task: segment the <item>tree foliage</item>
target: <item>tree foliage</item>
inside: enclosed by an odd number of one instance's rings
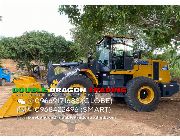
[[[2,38],[0,41],[0,51],[3,58],[9,58],[14,60],[18,62],[18,66],[22,68],[25,66],[29,69],[30,69],[31,63],[33,61],[47,65],[48,62],[51,61],[55,63],[59,63],[61,59],[66,59],[64,60],[70,61],[76,58],[76,51],[74,47],[73,48],[73,43],[69,41],[66,41],[64,37],[60,36],[56,36],[53,34],[43,31],[34,31],[30,32],[25,32],[22,36],[11,38]]]
[[[102,5],[86,5],[82,7],[74,5],[64,5],[59,7],[59,13],[68,15],[70,22],[76,26],[73,31],[75,43],[80,46],[84,47],[84,52],[89,50],[90,48],[95,49],[95,45],[96,41],[100,39],[102,35],[109,34],[115,34],[126,35],[131,36],[135,38],[134,47],[136,49],[143,49],[144,53],[147,58],[154,58],[156,57],[153,52],[157,49],[161,50],[163,49],[165,53],[161,56],[158,57],[161,59],[166,60],[170,63],[174,70],[180,68],[177,63],[180,61],[180,58],[178,54],[175,46],[180,40],[180,6],[136,6]],[[171,55],[172,51],[174,55]],[[173,41],[175,44],[172,44]]]
[[[76,26],[74,31],[75,41],[77,40],[86,47],[90,46],[95,43],[100,36],[106,34],[118,34],[129,35],[134,36],[137,41],[138,39],[140,43],[137,45],[142,45],[147,44],[152,50],[158,47],[163,47],[170,44],[171,39],[176,39],[180,40],[180,6],[112,6],[114,5],[109,6],[105,6],[101,5],[97,6],[92,6],[86,5],[82,7],[77,6],[73,5],[64,6],[60,6],[59,10],[62,15],[62,13],[67,14],[71,22]],[[144,42],[142,44],[142,37]],[[84,42],[87,41],[88,45]]]
[[[180,50],[180,46],[180,42],[178,43],[173,43],[166,48],[165,48],[161,50],[165,52],[163,53],[162,54],[157,56],[157,58],[163,60],[167,61],[170,65],[169,68],[171,71],[172,77],[179,77],[180,75],[180,51],[179,52],[176,50]]]

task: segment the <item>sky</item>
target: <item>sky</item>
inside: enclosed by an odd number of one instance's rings
[[[56,35],[61,35],[67,39],[68,40],[72,40],[72,38],[70,34],[70,29],[74,26],[67,21],[69,21],[67,16],[65,15],[60,15],[58,11],[58,8],[60,4],[61,4],[59,0],[0,0],[0,16],[2,16],[2,21],[0,21],[0,36],[11,37],[19,36],[23,34],[24,32],[28,31],[39,30],[43,30],[47,31]]]
[[[44,30],[54,34],[63,36],[68,40],[72,40],[71,33],[70,35],[70,30],[74,26],[70,24],[67,16],[59,14],[58,9],[59,5],[68,4],[76,4],[80,5],[93,4],[126,4],[137,4],[135,5],[142,4],[162,4],[162,1],[163,0],[151,0],[147,1],[141,0],[134,1],[136,0],[121,0],[121,2],[118,1],[120,0],[95,0],[97,1],[91,0],[0,0],[0,16],[2,16],[2,21],[0,21],[0,37],[4,36],[7,37],[13,37],[22,35],[25,31],[41,30],[39,31]],[[179,1],[180,4],[180,0],[165,0],[167,1],[163,1],[163,4],[174,4],[172,3],[167,3],[169,2]],[[178,4],[177,2],[175,3]]]

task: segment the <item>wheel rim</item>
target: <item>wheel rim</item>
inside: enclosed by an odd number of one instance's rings
[[[148,86],[145,86],[141,87],[138,91],[138,99],[140,103],[144,104],[148,104],[152,102],[154,98],[154,92],[152,88]]]
[[[71,117],[75,119],[59,119],[66,123],[74,123],[74,124],[78,123],[82,121],[83,120],[78,118],[85,116],[84,112],[80,110],[84,107],[85,107],[84,101],[86,98],[86,92],[81,92],[79,97],[75,99],[73,99],[72,93],[66,92],[67,93],[63,93],[63,98],[64,98],[68,99],[69,101],[68,102],[70,103],[67,103],[67,100],[63,103],[65,104],[55,104],[55,106],[61,106],[65,107],[60,109],[62,110],[60,112],[56,111],[55,114],[57,116],[60,118]],[[68,87],[70,88],[84,88],[84,86],[80,84],[73,84]],[[71,108],[71,107],[75,107],[76,108]],[[76,94],[78,93],[73,93]]]
[[[66,93],[69,94],[65,97],[73,104],[77,104],[81,103],[85,100],[86,96],[86,92],[80,92],[82,93],[78,93],[80,94],[79,97],[75,98],[72,96],[72,93]],[[84,88],[84,86],[80,84],[73,84],[68,88]]]

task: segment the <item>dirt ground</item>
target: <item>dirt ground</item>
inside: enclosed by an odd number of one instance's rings
[[[35,113],[30,113],[23,117],[19,118],[16,117],[0,119],[0,135],[51,135],[55,136],[74,135],[88,135],[92,136],[93,135],[97,136],[115,135],[119,136],[126,135],[174,135],[180,135],[180,94],[177,94],[170,98],[162,99],[158,107],[155,111],[151,112],[136,112],[128,108],[126,104],[114,103],[108,107],[111,107],[111,111],[106,113],[92,112],[91,111],[90,116],[109,116],[114,117],[114,119],[98,120],[86,120],[79,123],[75,125],[70,125],[65,123],[58,120],[40,119],[42,120],[32,119],[22,119],[28,116],[31,117],[50,115],[53,115],[53,113],[47,113],[43,112]],[[0,88],[0,107],[5,102],[10,94],[13,85],[7,85]],[[101,105],[97,104],[93,106],[96,107]],[[100,106],[107,106],[105,103]],[[50,104],[47,106],[51,106]]]

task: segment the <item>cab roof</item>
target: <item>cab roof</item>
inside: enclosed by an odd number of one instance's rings
[[[104,41],[104,38],[123,38],[130,39],[134,40],[134,37],[127,36],[121,35],[114,35],[110,34],[108,35],[104,35],[102,39],[95,44],[98,44],[102,42],[103,39]]]
[[[108,35],[104,35],[104,37],[108,37],[112,38],[116,37],[114,38],[123,38],[130,39],[134,39],[134,37],[131,37],[127,35],[126,36],[124,35],[114,35],[110,34]]]

